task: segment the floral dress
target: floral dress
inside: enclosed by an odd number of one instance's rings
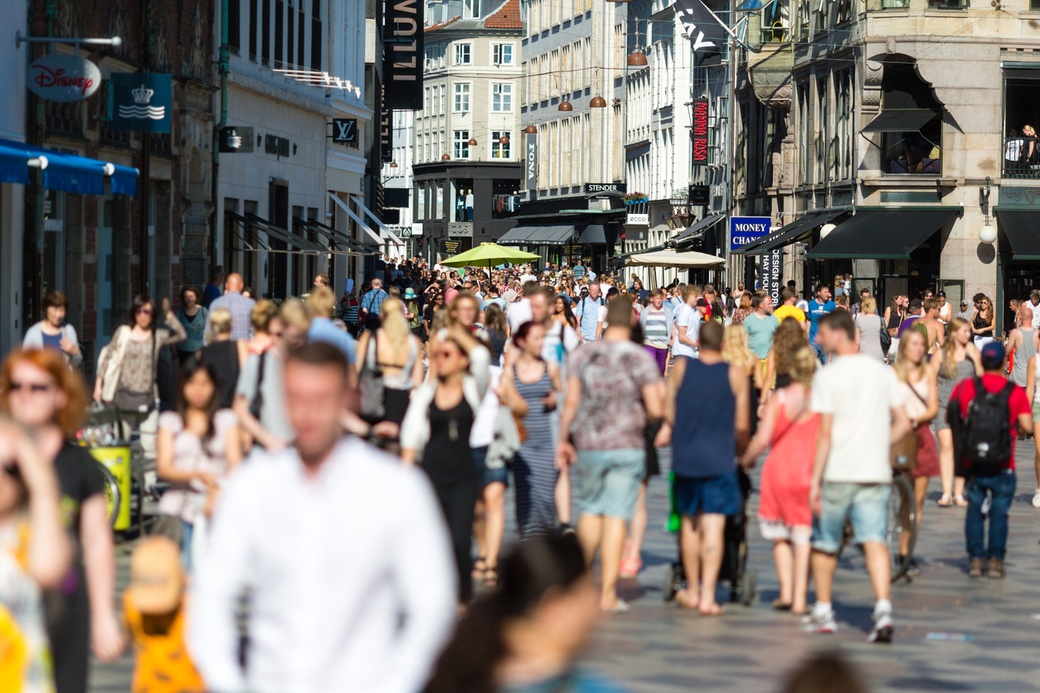
[[[40,588],[28,573],[29,527],[27,521],[21,519],[0,527],[0,691],[7,693],[53,693],[53,668],[45,627],[45,620]]]

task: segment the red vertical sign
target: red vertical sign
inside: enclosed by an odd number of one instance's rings
[[[708,151],[709,111],[709,101],[705,99],[694,99],[692,106],[693,110],[692,127],[692,165],[697,166],[708,165],[709,161]]]

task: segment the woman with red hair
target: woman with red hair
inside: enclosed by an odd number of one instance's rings
[[[60,584],[46,595],[48,630],[53,658],[57,693],[85,691],[90,647],[101,661],[113,661],[123,649],[123,638],[114,607],[115,568],[112,533],[108,525],[102,478],[95,459],[83,448],[71,442],[83,421],[88,401],[86,390],[80,376],[68,368],[59,352],[48,349],[31,349],[10,354],[0,371],[0,410],[31,431],[43,458],[52,465],[60,487],[62,518],[75,550],[72,565]]]

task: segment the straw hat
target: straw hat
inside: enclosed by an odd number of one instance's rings
[[[142,614],[165,614],[174,611],[181,601],[185,580],[184,572],[180,557],[180,549],[172,540],[163,536],[152,536],[140,542],[132,553],[130,567],[130,584],[129,591],[131,601]]]

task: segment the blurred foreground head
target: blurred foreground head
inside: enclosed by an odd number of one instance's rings
[[[822,652],[808,658],[789,674],[779,693],[868,693],[868,689],[857,669],[846,659],[836,652]]]

